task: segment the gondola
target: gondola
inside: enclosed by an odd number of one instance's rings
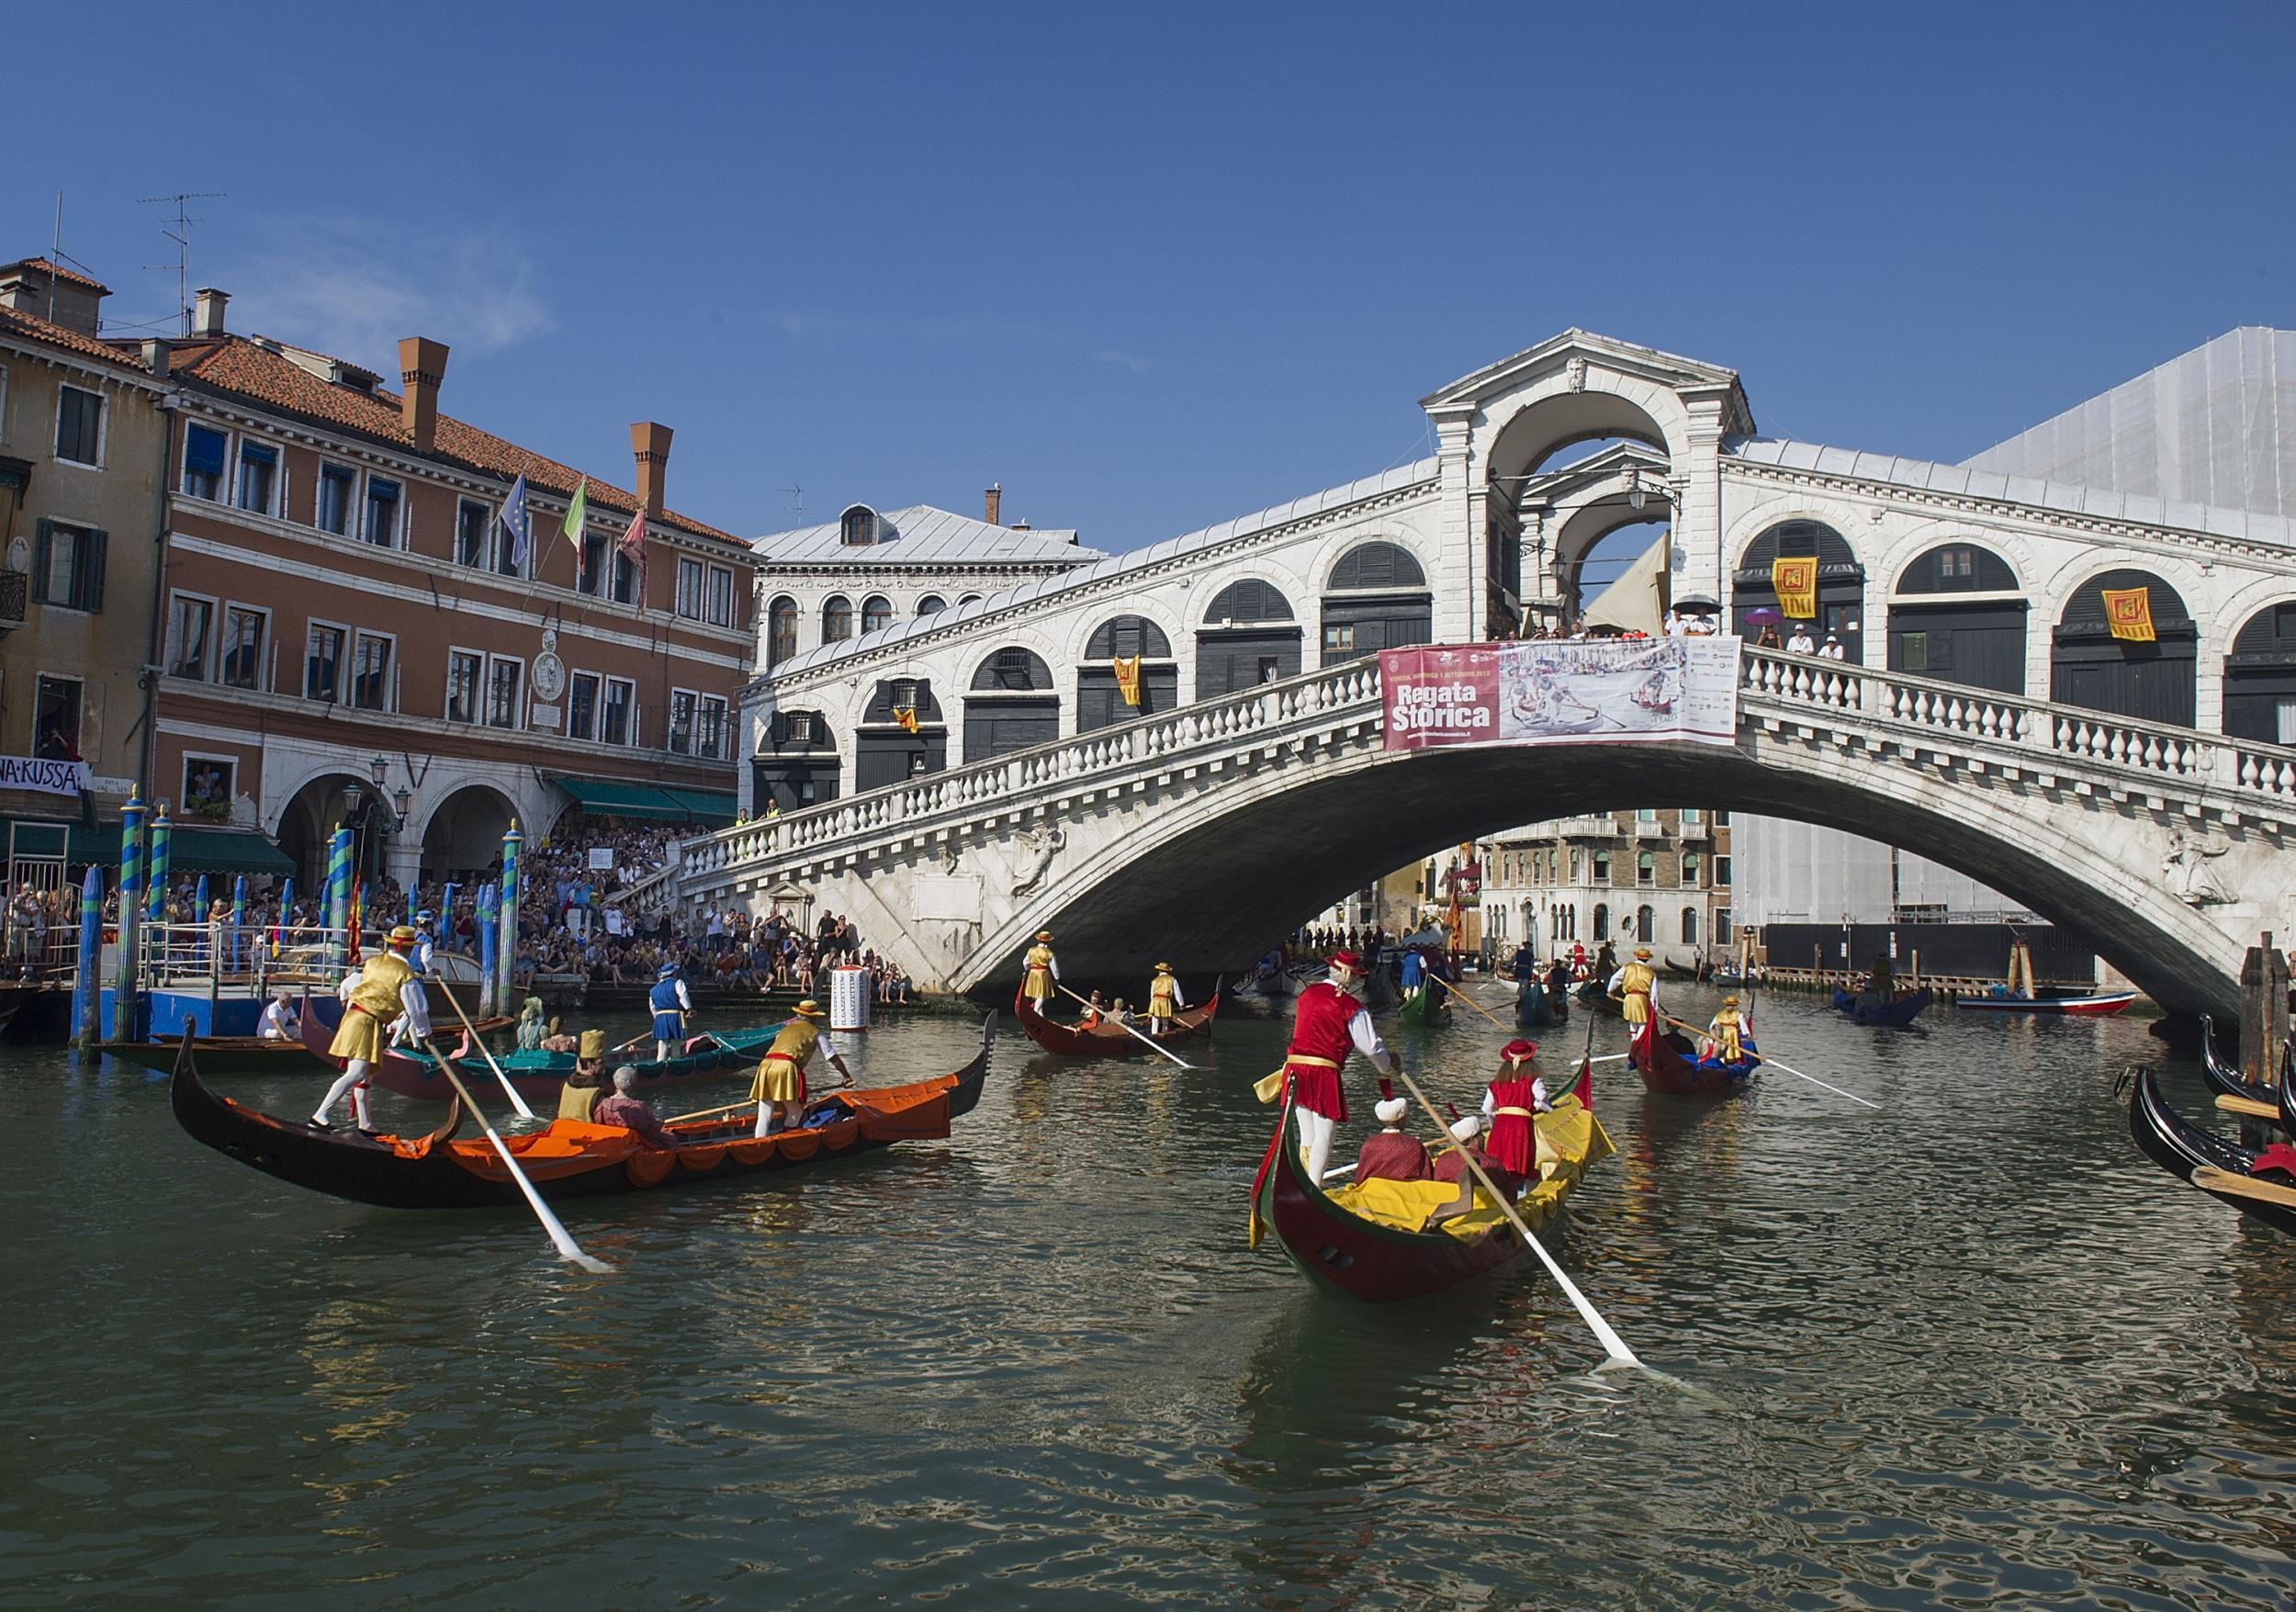
[[[335,1073],[335,1062],[324,1056],[324,1040],[332,1040],[332,1027],[321,1026],[322,1045],[315,1052],[302,1041],[268,1041],[253,1036],[203,1037],[199,1040],[201,1066],[210,1075],[294,1075]],[[107,1055],[137,1066],[163,1073],[173,1072],[180,1049],[180,1039],[101,1043],[99,1050]],[[512,1028],[517,1021],[505,1016],[477,1020],[474,1025],[482,1035]]]
[[[1297,1148],[1290,1144],[1292,1105],[1287,1095],[1269,1151],[1255,1186],[1255,1226],[1270,1228],[1294,1263],[1316,1283],[1370,1303],[1421,1298],[1476,1279],[1515,1260],[1526,1246],[1496,1209],[1484,1207],[1453,1223],[1460,1231],[1406,1229],[1456,1194],[1451,1183],[1378,1182],[1327,1190],[1310,1178]],[[1534,1234],[1554,1218],[1587,1167],[1615,1150],[1591,1108],[1591,1073],[1583,1064],[1577,1084],[1535,1123],[1561,1158],[1554,1172],[1529,1189],[1514,1207]]]
[[[1613,1019],[1623,1019],[1623,1004],[1619,998],[1608,994],[1605,978],[1592,977],[1574,987],[1573,993],[1582,1007],[1593,1014]]]
[[[1518,1028],[1530,1029],[1548,1028],[1567,1023],[1569,1010],[1568,995],[1550,996],[1540,982],[1534,980],[1519,986],[1514,1009],[1514,1022]]]
[[[1046,1019],[1027,996],[1016,994],[1015,1009],[1023,1029],[1032,1041],[1048,1052],[1063,1055],[1104,1058],[1154,1055],[1154,1049],[1139,1038],[1149,1033],[1143,1022],[1135,1036],[1106,1018],[1094,1028]],[[1160,1040],[1175,1043],[1210,1035],[1220,1001],[1218,989],[1201,1007],[1178,1010],[1174,1017],[1174,1029]]]
[[[618,1051],[608,1053],[609,1069],[627,1061],[636,1069],[640,1087],[648,1088],[688,1084],[751,1067],[782,1025],[777,1024],[687,1040],[688,1052],[665,1061],[628,1059]],[[376,1086],[417,1100],[446,1101],[454,1097],[452,1087],[426,1055],[388,1051],[373,1076]],[[572,1054],[523,1051],[497,1054],[497,1061],[523,1098],[554,1100],[577,1062]],[[307,1011],[302,1020],[303,1045],[334,1067],[336,1062],[326,1054],[333,1034]],[[482,1055],[456,1059],[457,1071],[463,1078],[499,1091],[500,1083]],[[453,1056],[445,1028],[434,1025],[443,1052]]]
[[[1980,995],[1959,998],[1954,1005],[1961,1010],[2088,1016],[2107,1016],[2121,1013],[2134,1001],[2136,992],[2127,991],[2073,997],[2038,998],[2020,995]]]
[[[681,1146],[666,1151],[650,1147],[625,1128],[560,1120],[543,1130],[504,1138],[530,1181],[548,1200],[597,1196],[756,1177],[853,1156],[901,1141],[945,1138],[952,1121],[971,1111],[981,1096],[996,1020],[989,1015],[974,1058],[953,1073],[903,1086],[848,1089],[823,1096],[809,1108],[801,1129],[755,1140],[750,1114],[674,1124]],[[423,1135],[370,1140],[355,1133],[315,1131],[298,1122],[277,1120],[213,1093],[199,1078],[194,1042],[181,1046],[170,1093],[174,1116],[188,1134],[250,1167],[316,1192],[388,1208],[440,1209],[498,1207],[521,1202],[520,1191],[489,1141],[456,1139],[462,1104],[454,1101],[444,1122]]]
[[[1403,996],[1398,1016],[1399,1023],[1424,1026],[1443,1022],[1447,1002],[1446,987],[1439,986],[1431,976],[1424,982],[1418,991]]]
[[[2202,1014],[2200,1041],[2204,1077],[2211,1088],[2217,1092],[2269,1107],[2279,1103],[2279,1088],[2248,1079],[2241,1070],[2222,1061],[2213,1048],[2213,1018]],[[2296,1044],[2291,1044],[2290,1053],[2296,1055]],[[2288,1071],[2283,1069],[2283,1085]]]
[[[1884,1004],[1867,1002],[1860,996],[1837,987],[1833,995],[1833,1007],[1857,1023],[1871,1026],[1899,1028],[1908,1027],[1934,998],[1930,987],[1925,986]]]
[[[1738,1096],[1750,1089],[1758,1062],[1741,1067],[1704,1065],[1697,1061],[1688,1040],[1677,1031],[1665,1031],[1654,1019],[1638,1029],[1630,1043],[1628,1060],[1650,1092],[1665,1095],[1722,1099]]]
[[[2260,1153],[2186,1122],[2167,1104],[2149,1066],[2133,1070],[2129,1110],[2130,1132],[2140,1150],[2172,1175],[2287,1235],[2296,1236],[2296,1177],[2283,1169],[2260,1178],[2257,1173]],[[2290,1120],[2291,1101],[2283,1095],[2280,1105],[2285,1126]]]

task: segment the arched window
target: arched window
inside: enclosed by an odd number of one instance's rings
[[[1055,741],[1059,737],[1060,704],[1049,668],[1041,658],[1025,648],[1008,647],[997,649],[978,665],[970,683],[971,693],[964,703],[964,759],[968,763]]]
[[[970,684],[974,692],[1019,693],[1050,690],[1053,687],[1051,671],[1042,659],[1024,648],[1007,648],[998,649],[980,664]]]
[[[1272,584],[1255,580],[1245,580],[1232,583],[1216,594],[1204,614],[1205,626],[1216,627],[1274,622],[1289,623],[1296,618],[1287,597]]]
[[[1911,561],[1898,577],[1888,612],[1888,666],[1892,670],[1971,686],[2020,694],[2025,693],[2028,601],[2015,596],[2020,585],[2006,559],[1969,540],[1955,540],[1930,548]]]
[[[1780,619],[1781,605],[1773,582],[1773,563],[1776,558],[1814,557],[1818,561],[1817,616],[1802,622],[1821,643],[1829,632],[1839,637],[1850,663],[1863,660],[1863,569],[1848,541],[1830,526],[1811,520],[1783,521],[1766,529],[1747,547],[1732,582],[1732,617],[1739,633],[1749,643],[1758,641],[1762,625]],[[1779,630],[1780,638],[1790,638],[1795,623],[1788,620]],[[1749,621],[1758,611],[1766,613],[1760,621]]]
[[[1103,660],[1118,657],[1141,657],[1150,659],[1168,659],[1172,653],[1169,638],[1156,624],[1138,614],[1119,615],[1100,625],[1089,637],[1086,651],[1087,659]]]
[[[1610,910],[1607,904],[1597,903],[1593,910],[1593,939],[1598,943],[1610,938]]]
[[[1593,852],[1593,882],[1599,885],[1607,885],[1610,882],[1610,854],[1607,851],[1598,850]]]
[[[2223,727],[2228,737],[2296,746],[2296,600],[2266,605],[2243,626],[2223,662]]]
[[[1416,558],[1407,550],[1391,542],[1375,541],[1359,545],[1346,552],[1334,567],[1328,585],[1330,590],[1369,589],[1414,589],[1426,587],[1425,572]]]
[[[1210,600],[1197,636],[1197,693],[1199,700],[1209,700],[1295,675],[1301,671],[1300,636],[1289,601],[1275,586],[1256,579],[1231,582]]]
[[[1655,937],[1655,919],[1653,907],[1644,904],[1638,908],[1636,921],[1636,938],[1644,944],[1652,943]]]
[[[786,812],[836,799],[839,795],[840,763],[827,723],[820,714],[808,711],[778,711],[765,727],[759,749],[751,761],[755,809],[761,815],[770,801]]]
[[[858,504],[848,508],[840,517],[840,543],[847,546],[865,546],[876,542],[878,523],[875,512],[867,506]]]
[[[1172,662],[1170,639],[1155,623],[1135,614],[1111,617],[1089,634],[1085,657],[1076,669],[1077,695],[1076,731],[1080,734],[1148,715],[1169,711],[1177,705],[1178,668]],[[1126,682],[1118,676],[1115,661],[1119,659],[1139,660],[1130,682],[1132,699],[1125,699]]]
[[[767,658],[769,668],[793,656],[797,652],[798,604],[794,598],[785,594],[775,597],[770,606]]]
[[[883,595],[872,594],[863,602],[860,629],[865,634],[891,626],[893,614],[891,601]]]
[[[919,598],[916,609],[916,614],[920,617],[936,613],[947,608],[946,599],[936,593],[929,593]]]
[[[1687,889],[1698,887],[1701,866],[1700,853],[1695,851],[1684,851],[1682,855],[1680,885]]]
[[[1681,919],[1681,937],[1683,944],[1697,946],[1700,941],[1699,912],[1694,907],[1686,907],[1682,909]]]
[[[2052,698],[2056,702],[2157,722],[2192,727],[2196,711],[2197,629],[2178,593],[2160,576],[2139,569],[2121,568],[2092,578],[2071,595],[2054,629],[2052,654]],[[2104,595],[2110,591],[2132,604],[2141,604],[2152,635],[2149,638],[2118,637]]]
[[[853,614],[851,602],[845,595],[834,594],[825,602],[822,608],[822,636],[825,645],[848,640],[853,636]]]
[[[1655,853],[1647,851],[1637,853],[1637,885],[1644,886],[1655,885]]]
[[[975,603],[980,602],[983,596],[977,593],[966,593],[960,598],[959,603],[959,608]]]
[[[1433,641],[1433,601],[1422,566],[1410,552],[1391,542],[1372,541],[1351,547],[1334,566],[1322,603],[1322,663],[1328,666],[1392,648]]]

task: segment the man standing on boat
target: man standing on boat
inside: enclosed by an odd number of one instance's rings
[[[1329,977],[1300,991],[1283,1075],[1292,1091],[1300,1146],[1311,1178],[1320,1180],[1325,1169],[1336,1124],[1348,1117],[1339,1073],[1350,1051],[1360,1051],[1385,1076],[1391,1076],[1399,1065],[1372,1026],[1369,1015],[1352,992],[1362,977],[1363,964],[1357,953],[1342,951],[1330,956]]]
[[[1151,986],[1148,1002],[1149,1032],[1154,1036],[1164,1036],[1172,1031],[1176,1009],[1187,1006],[1179,986],[1168,963],[1158,963]]]
[[[1739,997],[1727,995],[1720,1008],[1709,1021],[1703,1056],[1720,1065],[1737,1065],[1745,1063],[1746,1049],[1750,1043],[1750,1017],[1741,1012]]]
[[[1036,1010],[1041,1016],[1047,1016],[1045,1009],[1054,994],[1060,977],[1056,958],[1050,943],[1054,938],[1050,930],[1040,930],[1035,937],[1035,942],[1024,955],[1025,972],[1020,993],[1033,1003]]]
[[[695,1009],[676,962],[664,962],[658,970],[657,981],[649,992],[648,1001],[652,1013],[657,1062],[666,1062],[683,1049],[688,1018]]]
[[[854,1077],[836,1050],[820,1048],[821,1021],[827,1017],[816,1000],[807,998],[796,1005],[793,1017],[779,1032],[758,1067],[749,1097],[758,1104],[755,1137],[763,1138],[776,1131],[793,1129],[801,1121],[807,1092],[805,1071],[816,1050],[826,1050],[828,1060],[850,1085]]]
[[[329,1048],[330,1056],[345,1059],[344,1069],[308,1123],[315,1130],[332,1130],[330,1114],[345,1095],[352,1097],[355,1122],[362,1134],[373,1135],[368,1110],[371,1067],[381,1060],[388,1026],[402,1016],[416,1040],[427,1040],[432,1031],[424,987],[406,958],[417,940],[412,928],[402,925],[390,930],[384,953],[366,958],[355,984],[347,984],[343,1020]]]
[[[1637,946],[1631,960],[1611,975],[1606,988],[1612,997],[1620,1000],[1623,1017],[1628,1025],[1637,1029],[1651,1021],[1656,1007],[1656,972],[1649,964],[1652,953],[1649,946]]]
[[[1371,1179],[1419,1181],[1432,1179],[1432,1167],[1425,1145],[1401,1127],[1408,1110],[1406,1100],[1393,1096],[1388,1081],[1380,1082],[1382,1095],[1374,1110],[1383,1128],[1363,1142],[1354,1179],[1358,1183]]]

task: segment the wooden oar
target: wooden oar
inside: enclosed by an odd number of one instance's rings
[[[543,1200],[459,1077],[453,1064],[442,1056],[432,1041],[426,1036],[422,1043],[470,1112],[477,1119],[562,1257],[600,1274],[609,1272],[613,1268],[585,1253]]]
[[[538,1117],[525,1101],[478,1035],[471,1021],[447,986],[440,978],[425,982],[436,986],[445,998],[483,1056],[495,1074],[521,1116],[531,1121]],[[436,1056],[435,1049],[432,1048],[433,1055]],[[425,1048],[431,1047],[426,1040]]]
[[[2296,1189],[2208,1166],[2195,1167],[2190,1178],[2193,1185],[2213,1192],[2221,1192],[2272,1205],[2284,1210],[2296,1211]]]
[[[2275,1106],[2228,1093],[2220,1093],[2215,1096],[2214,1104],[2218,1110],[2249,1118],[2264,1120],[2278,1124],[2280,1119],[2279,1111]]]
[[[1796,1070],[1757,1050],[1750,1054],[1756,1063],[1769,1065],[1838,1095],[1877,1110],[1885,1106]],[[1706,1036],[1710,1031],[1700,1030],[1653,1009],[1655,1018],[1694,1036]]]
[[[1462,1162],[1538,1257],[1609,1354],[1605,1365],[1639,1367],[1643,1364],[1604,1319],[1530,1230],[1508,1198],[1500,1191],[1470,1151],[1463,1147],[1458,1152]],[[1402,1081],[1441,1133],[1447,1129],[1445,1122],[1399,1060],[1393,1075]]]
[[[1504,1024],[1494,1015],[1463,993],[1456,985],[1440,975],[1429,975],[1429,978],[1445,986],[1453,998],[1463,1003],[1480,1014],[1496,1027],[1513,1035],[1514,1027]]]
[[[1156,1040],[1132,1028],[1110,1013],[1108,1017],[1122,1030],[1184,1069],[1192,1069],[1196,1067],[1158,1043]],[[1054,988],[1087,1009],[1094,1007],[1089,1001],[1056,982]]]

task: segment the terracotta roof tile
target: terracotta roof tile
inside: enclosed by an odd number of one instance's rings
[[[109,295],[109,288],[93,278],[56,264],[42,255],[17,261],[0,266],[0,276],[17,269],[28,269],[45,273],[62,282],[95,291],[100,295]]]
[[[141,372],[143,366],[131,350],[126,350],[27,313],[0,307],[0,333],[71,351],[78,356],[96,360],[124,369]]]
[[[406,448],[399,395],[377,386],[372,392],[322,379],[280,354],[245,337],[196,338],[179,350],[173,368],[179,378]],[[436,422],[435,457],[507,481],[523,474],[531,489],[569,498],[583,473],[442,412]],[[634,493],[591,475],[587,497],[591,506],[634,515],[639,505]],[[748,541],[690,517],[668,511],[664,518],[684,531],[748,549]]]

